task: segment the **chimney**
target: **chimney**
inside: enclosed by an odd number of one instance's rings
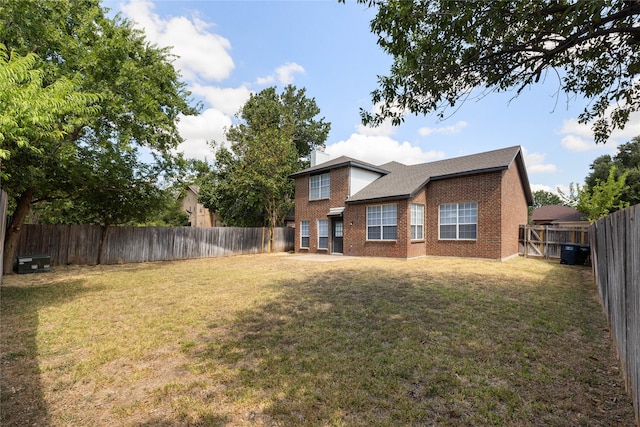
[[[330,156],[326,153],[325,152],[318,149],[313,151],[312,151],[310,155],[310,166],[312,167],[322,163],[324,163],[330,160]]]

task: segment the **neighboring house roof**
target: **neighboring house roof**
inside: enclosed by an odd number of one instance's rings
[[[531,218],[532,222],[574,222],[583,220],[584,214],[573,208],[561,205],[546,205],[533,210]]]
[[[385,170],[380,167],[361,161],[345,156],[341,156],[337,158],[303,170],[289,176],[293,178],[300,176],[318,174],[340,167],[349,166],[376,172],[384,175],[389,173],[389,171]]]
[[[188,185],[187,188],[194,192],[196,195],[199,194],[199,186],[197,185]]]
[[[346,203],[359,203],[373,200],[407,198],[413,197],[416,193],[430,181],[489,172],[499,171],[508,169],[515,162],[521,177],[526,200],[529,205],[533,204],[533,199],[520,147],[516,146],[508,148],[433,162],[407,166],[393,161],[379,167],[390,172],[376,180],[348,199]]]

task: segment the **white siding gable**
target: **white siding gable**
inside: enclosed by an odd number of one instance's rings
[[[351,167],[350,170],[349,196],[352,196],[370,184],[377,179],[382,175],[378,173],[362,169],[353,167]]]

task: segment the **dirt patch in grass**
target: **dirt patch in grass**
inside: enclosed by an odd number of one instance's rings
[[[460,425],[546,426],[551,425],[634,426],[632,402],[626,393],[589,269],[521,258],[505,262],[443,258],[407,260],[355,258],[333,263],[294,260],[294,255],[262,255],[136,265],[56,268],[53,273],[5,277],[1,292],[2,425],[129,425],[256,425],[330,425],[335,426]]]

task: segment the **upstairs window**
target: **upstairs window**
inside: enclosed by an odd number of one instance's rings
[[[470,203],[462,203],[444,204],[439,206],[439,238],[443,240],[477,240],[477,202]]]
[[[324,174],[311,176],[310,179],[309,200],[329,199],[330,195],[330,173],[326,173]]]
[[[367,206],[367,240],[397,240],[397,204],[391,204],[387,205]]]

